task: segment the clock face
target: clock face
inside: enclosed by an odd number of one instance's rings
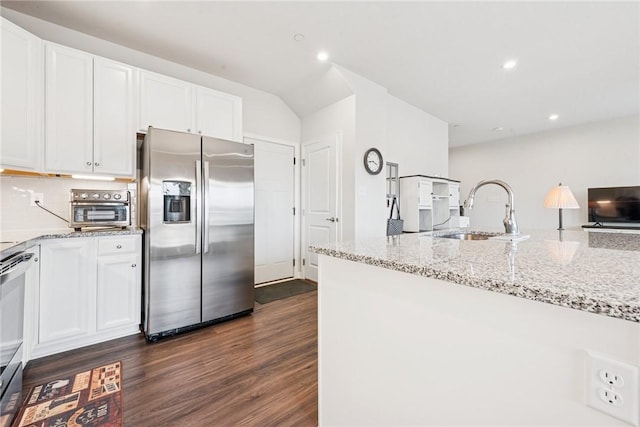
[[[364,164],[366,171],[370,174],[374,175],[378,174],[382,171],[383,167],[383,160],[380,151],[374,148],[371,148],[365,152],[364,159]]]

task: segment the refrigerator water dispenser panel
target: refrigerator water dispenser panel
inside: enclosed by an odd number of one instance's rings
[[[191,222],[190,214],[191,210],[191,183],[182,181],[163,181],[164,207],[164,214],[163,223],[187,223]]]

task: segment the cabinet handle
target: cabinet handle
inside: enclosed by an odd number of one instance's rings
[[[135,263],[130,266],[134,268],[137,266]]]
[[[117,249],[121,249],[123,247],[121,245],[117,245],[116,247]]]
[[[88,161],[86,163],[87,166],[91,166],[92,164],[92,162]]]
[[[94,166],[100,166],[100,163],[98,162],[93,163],[96,165]]]

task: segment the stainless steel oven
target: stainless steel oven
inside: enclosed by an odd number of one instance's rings
[[[25,274],[35,261],[34,253],[20,252],[0,262],[0,413],[0,427],[9,427],[21,403],[22,391],[23,325],[24,320]]]
[[[83,227],[105,226],[106,227],[127,227],[131,225],[131,203],[129,190],[102,190],[72,189],[70,193],[70,204],[69,227],[79,230]]]

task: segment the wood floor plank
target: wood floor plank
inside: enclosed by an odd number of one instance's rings
[[[318,413],[317,404],[317,292],[313,291],[263,305],[256,304],[254,314],[148,345],[141,335],[127,337],[31,361],[25,370],[24,395],[34,386],[51,379],[117,360],[123,361],[124,426],[136,427],[185,426],[316,426]]]

